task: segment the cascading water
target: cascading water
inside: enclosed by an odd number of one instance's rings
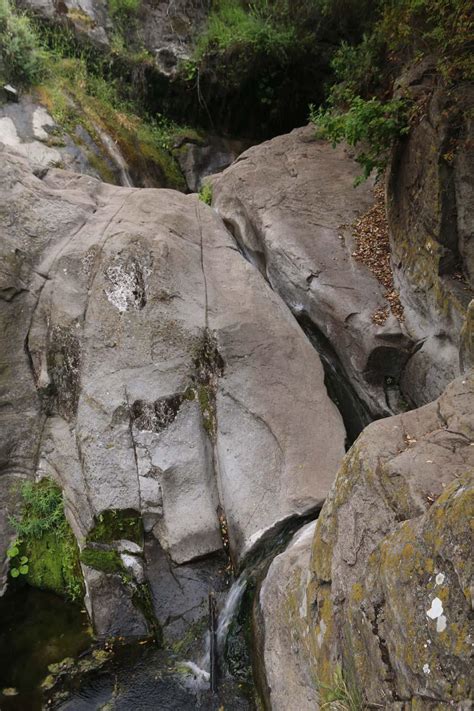
[[[127,164],[123,156],[111,137],[102,129],[99,126],[95,125],[94,126],[111,160],[116,167],[119,177],[121,186],[128,187],[134,187],[131,177],[129,173]]]
[[[225,645],[230,625],[238,610],[247,585],[248,579],[245,571],[233,584],[227,596],[225,604],[219,615],[217,627],[217,650],[220,660],[224,659]]]

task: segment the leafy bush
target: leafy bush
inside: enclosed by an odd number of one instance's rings
[[[24,14],[20,14],[12,9],[9,0],[0,0],[0,79],[25,86],[33,83],[39,79],[43,72],[44,67],[43,60],[43,55],[38,38],[29,19]]]
[[[350,98],[348,110],[342,113],[337,111],[311,108],[310,117],[320,136],[330,139],[334,146],[342,141],[346,141],[352,146],[363,145],[356,159],[363,169],[363,174],[356,182],[360,182],[368,177],[373,170],[381,171],[385,168],[390,148],[394,140],[407,133],[409,129],[406,102],[401,100],[382,102],[375,98],[365,100],[357,96]]]
[[[425,54],[432,54],[436,56],[439,71],[449,80],[472,80],[474,76],[474,12],[472,0],[401,0],[391,1],[386,6],[375,31],[384,37],[391,51],[400,55],[401,60]]]

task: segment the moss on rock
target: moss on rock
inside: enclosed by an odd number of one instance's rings
[[[102,511],[96,518],[94,526],[87,536],[87,543],[93,542],[106,544],[121,540],[126,540],[131,541],[139,545],[143,545],[143,524],[141,516],[138,512],[132,509],[110,509]]]
[[[125,571],[119,554],[116,550],[107,550],[96,548],[87,547],[82,550],[80,557],[81,562],[90,567],[108,574]]]
[[[11,520],[17,532],[20,555],[28,558],[28,572],[23,576],[29,585],[51,591],[74,600],[81,598],[85,590],[79,560],[79,550],[73,533],[65,516],[61,489],[49,479],[44,479],[37,483],[25,483],[21,489],[22,505],[20,516]]]

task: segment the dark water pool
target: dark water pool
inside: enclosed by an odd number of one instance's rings
[[[41,709],[41,697],[39,686],[44,677],[48,675],[48,665],[60,661],[66,657],[75,657],[87,649],[92,641],[87,614],[77,606],[67,602],[52,593],[25,587],[14,592],[7,592],[0,600],[0,711],[36,711]]]
[[[60,688],[44,699],[39,685],[48,674],[48,666],[69,657],[77,658],[93,646],[94,642],[86,613],[77,606],[66,602],[53,594],[26,587],[6,594],[0,601],[0,711],[39,711],[43,708],[65,711],[103,711],[111,709],[115,711],[161,711],[193,711],[197,709],[217,711],[223,707],[228,711],[254,711],[253,691],[247,685],[223,675],[217,694],[210,694],[208,682],[189,668],[187,662],[167,649],[161,648],[152,643],[118,646],[106,666],[94,672],[64,679]]]

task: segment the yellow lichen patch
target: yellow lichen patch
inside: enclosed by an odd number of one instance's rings
[[[323,586],[318,589],[317,594],[318,611],[317,622],[311,632],[310,644],[312,656],[316,663],[315,676],[321,684],[330,684],[332,678],[335,670],[335,649],[333,608],[331,598],[330,586]]]
[[[356,604],[361,603],[364,598],[364,589],[361,583],[355,583],[352,585],[351,596],[351,602],[356,603]]]

